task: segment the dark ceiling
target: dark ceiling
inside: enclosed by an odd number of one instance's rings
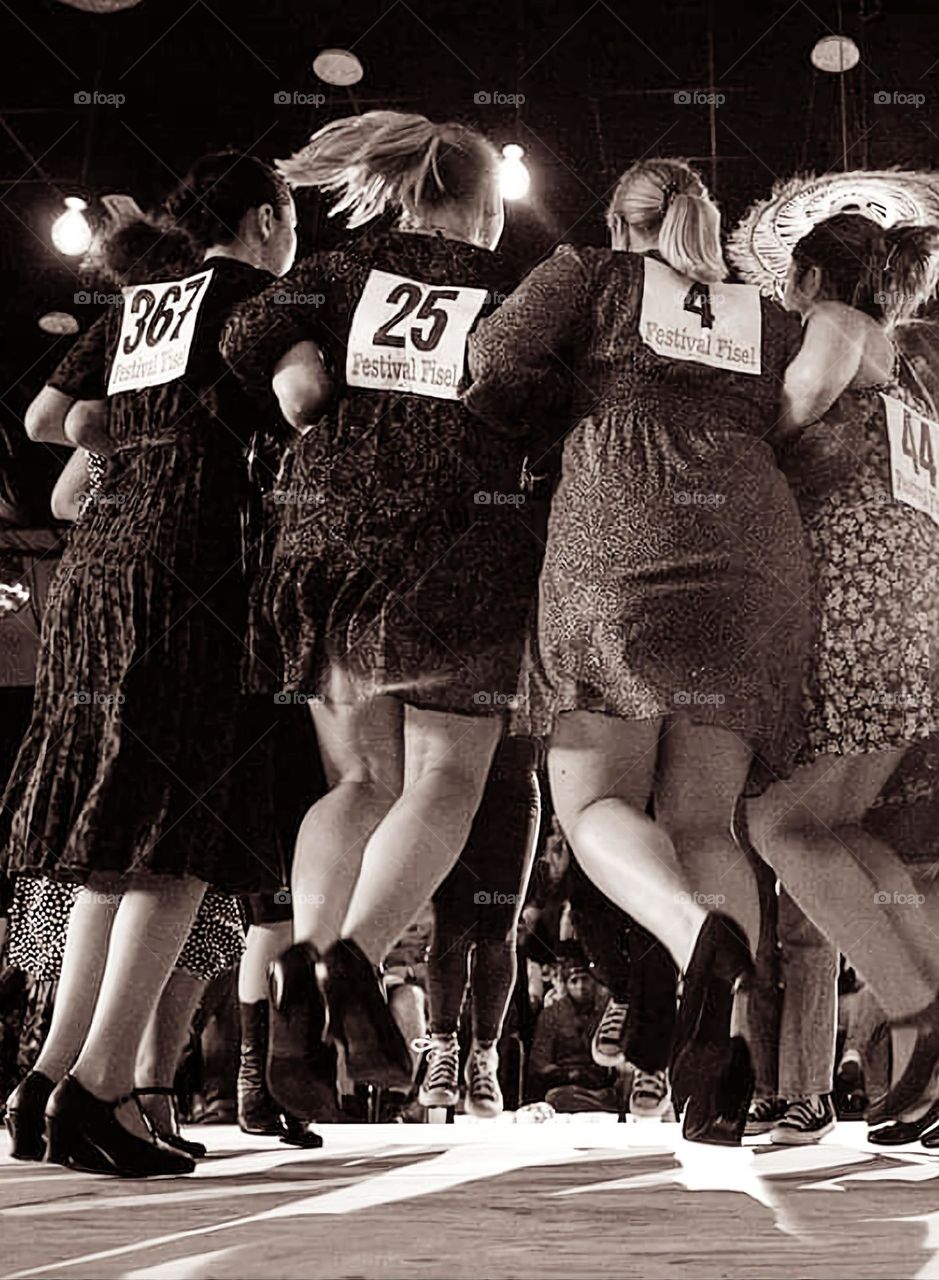
[[[516,139],[526,148],[534,179],[533,198],[510,214],[509,245],[528,260],[558,239],[599,240],[606,194],[622,167],[645,152],[695,157],[714,185],[730,223],[777,178],[797,170],[844,167],[838,78],[813,71],[808,55],[817,38],[841,27],[861,45],[862,64],[844,79],[849,165],[939,165],[939,0],[903,4],[873,0],[772,0],[754,4],[677,0],[643,3],[510,0],[266,0],[261,4],[215,0],[148,0],[122,13],[84,13],[54,0],[1,0],[0,11],[4,75],[0,104],[0,251],[5,303],[0,320],[0,395],[8,413],[18,414],[70,339],[55,339],[39,331],[36,318],[51,308],[73,311],[84,328],[94,313],[73,303],[82,282],[49,242],[49,226],[66,193],[129,191],[143,203],[157,201],[199,153],[230,144],[269,157],[287,154],[321,123],[347,112],[385,103],[474,122],[500,143]],[[366,71],[354,94],[319,84],[310,65],[319,49],[353,47]],[[676,93],[709,89],[726,99],[712,113],[705,104],[676,101]],[[876,103],[876,93],[922,95],[923,103]],[[120,104],[85,105],[75,95],[95,93],[125,98]],[[323,235],[317,211],[306,207],[306,235]],[[524,95],[521,106],[479,100],[484,95]],[[293,95],[326,94],[321,105],[294,101]]]

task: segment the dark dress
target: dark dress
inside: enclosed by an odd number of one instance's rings
[[[754,770],[753,789],[789,770],[802,740],[801,689],[809,633],[805,552],[797,510],[766,437],[777,420],[780,378],[799,343],[799,326],[774,304],[759,299],[760,372],[739,372],[660,353],[644,341],[640,326],[647,269],[642,255],[564,247],[532,273],[494,316],[481,322],[470,342],[471,383],[465,403],[489,422],[513,421],[530,393],[559,361],[569,370],[574,425],[564,443],[561,478],[554,495],[540,589],[538,639],[543,684],[542,729],[549,732],[561,711],[586,710],[638,721],[684,713],[697,723],[720,726],[744,737],[764,768]],[[675,275],[668,288],[692,291],[692,283]]]
[[[259,414],[217,354],[220,329],[234,304],[269,284],[271,276],[230,258],[214,258],[204,264],[212,268],[184,374],[172,382],[112,396],[109,433],[117,448],[95,504],[75,526],[48,596],[32,719],[4,799],[14,811],[8,868],[82,884],[94,873],[191,874],[228,891],[256,888],[264,860],[239,835],[231,813],[232,767],[238,752],[239,673],[246,622],[246,586],[242,568],[241,523],[247,497],[246,445]],[[113,308],[78,340],[49,383],[76,399],[103,398],[120,333],[123,308]]]
[[[320,694],[331,669],[343,671],[359,694],[389,693],[419,708],[487,715],[509,708],[516,693],[525,627],[537,580],[538,540],[530,533],[519,489],[525,430],[520,421],[490,429],[461,407],[455,387],[462,375],[465,341],[446,363],[440,353],[459,324],[433,314],[463,288],[489,295],[505,288],[506,268],[497,255],[461,242],[397,232],[375,232],[333,252],[313,255],[280,283],[234,312],[223,341],[223,353],[249,387],[265,388],[281,355],[305,338],[321,344],[339,389],[317,424],[297,439],[277,493],[281,525],[265,594],[285,655],[284,690]],[[386,371],[397,358],[406,369],[381,383],[379,354],[364,359],[360,331],[367,327],[366,352],[379,353]]]

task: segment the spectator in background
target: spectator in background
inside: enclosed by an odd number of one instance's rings
[[[557,1000],[543,1008],[539,1016],[530,1059],[529,1080],[531,1093],[546,1100],[558,1112],[616,1111],[620,1108],[614,1072],[595,1064],[591,1050],[593,1036],[607,1003],[607,993],[594,979],[582,951],[574,944],[569,944],[560,963],[565,993]]]

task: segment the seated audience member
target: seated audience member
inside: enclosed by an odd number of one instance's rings
[[[571,944],[565,951],[561,963],[563,994],[551,1004],[546,1004],[538,1018],[529,1066],[530,1091],[545,1100],[558,1112],[618,1111],[619,1095],[615,1086],[615,1073],[594,1063],[591,1048],[594,1033],[606,1007],[608,995],[592,976],[582,950]]]

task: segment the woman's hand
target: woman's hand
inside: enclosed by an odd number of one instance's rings
[[[69,442],[88,451],[109,457],[114,451],[114,443],[108,434],[109,416],[108,400],[80,400],[74,402],[66,416],[64,426],[65,434]]]
[[[304,341],[293,346],[280,360],[275,368],[272,380],[272,387],[285,420],[295,429],[301,433],[314,424],[332,395],[333,385],[325,366],[320,349],[314,341]]]

